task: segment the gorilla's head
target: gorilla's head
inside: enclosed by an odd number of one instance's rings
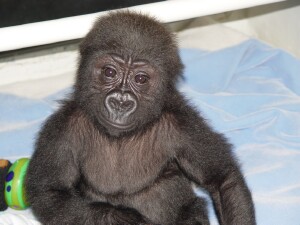
[[[75,98],[89,116],[102,126],[110,135],[119,136],[132,130],[139,129],[157,118],[161,115],[164,105],[174,90],[175,83],[182,70],[182,64],[178,54],[177,46],[173,36],[161,23],[147,16],[126,11],[119,11],[100,18],[82,42],[80,48],[80,62],[75,89]]]

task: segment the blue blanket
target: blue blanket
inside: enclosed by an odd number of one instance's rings
[[[213,52],[209,52],[193,49],[181,49],[180,51],[185,67],[184,79],[178,85],[179,89],[186,95],[190,102],[200,109],[203,116],[210,122],[214,129],[224,133],[235,146],[235,151],[241,163],[247,181],[252,191],[259,225],[300,225],[300,108],[300,61],[282,50],[275,49],[255,40],[249,40],[236,46]],[[55,100],[60,99],[72,89],[60,90],[55,94],[43,99],[28,99],[0,92],[0,158],[5,158],[13,160],[23,156],[30,156],[33,150],[35,136],[44,120],[58,107]],[[216,220],[210,204],[211,217],[216,225]]]

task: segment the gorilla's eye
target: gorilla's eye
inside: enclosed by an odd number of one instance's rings
[[[149,77],[143,74],[137,74],[135,77],[135,82],[139,84],[142,84],[146,83],[149,79]]]
[[[116,71],[116,70],[110,67],[104,67],[104,69],[103,70],[106,77],[110,77],[111,78],[115,76],[117,72]]]

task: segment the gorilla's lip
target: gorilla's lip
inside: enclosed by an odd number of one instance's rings
[[[129,130],[133,128],[134,126],[134,124],[133,123],[125,124],[116,123],[106,119],[102,117],[102,120],[108,125],[121,130]]]
[[[119,129],[124,130],[128,130],[132,128],[133,126],[133,124],[120,124],[109,121],[107,121],[110,125]]]

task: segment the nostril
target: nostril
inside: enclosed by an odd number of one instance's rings
[[[109,106],[114,110],[118,110],[120,104],[119,104],[118,100],[117,100],[114,98],[110,98],[108,102]]]
[[[133,101],[123,101],[125,102],[121,102],[121,108],[127,111],[131,110],[132,109],[134,105]]]

